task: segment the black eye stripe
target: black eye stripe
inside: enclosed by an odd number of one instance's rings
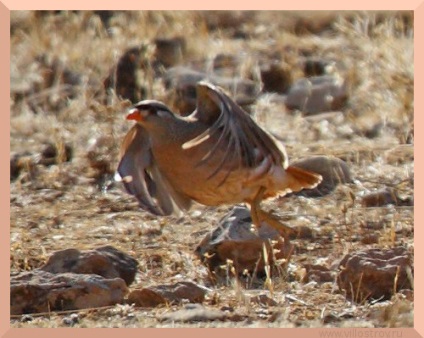
[[[153,113],[157,110],[151,105],[144,104],[142,105],[136,106],[137,109],[144,111],[148,111],[152,113]]]
[[[155,114],[158,110],[165,111],[171,113],[172,113],[168,107],[163,104],[158,102],[159,103],[148,103],[136,105],[135,108],[140,110],[147,111],[153,114]]]

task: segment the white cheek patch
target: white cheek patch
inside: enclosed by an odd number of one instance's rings
[[[157,110],[157,112],[156,112],[159,117],[164,118],[168,117],[170,116],[169,112],[161,110]]]
[[[147,118],[149,116],[150,112],[147,110],[139,110],[140,114],[142,117],[143,118]]]

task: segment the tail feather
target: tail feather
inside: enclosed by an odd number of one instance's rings
[[[286,172],[289,177],[290,184],[289,185],[293,193],[301,190],[305,188],[310,189],[315,188],[323,180],[321,175],[296,167],[290,166],[286,168]]]

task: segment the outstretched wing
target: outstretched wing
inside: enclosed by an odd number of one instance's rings
[[[176,192],[170,185],[160,172],[153,158],[149,136],[145,129],[136,123],[130,130],[125,137],[121,146],[120,155],[121,159],[117,170],[127,191],[136,197],[141,207],[146,210],[156,215],[169,215],[175,212],[189,208],[191,201],[186,197]]]
[[[264,175],[274,165],[281,165],[286,169],[288,165],[287,156],[283,146],[279,146],[272,136],[257,125],[249,115],[218,87],[206,82],[199,82],[196,87],[197,99],[197,107],[195,112],[191,116],[210,126],[210,127],[193,139],[187,142],[183,146],[184,150],[197,146],[213,136],[217,133],[218,140],[207,154],[206,153],[198,165],[206,164],[216,153],[224,148],[225,152],[218,164],[209,177],[213,177],[225,167],[228,172],[220,184],[223,184],[231,171],[240,167],[257,168],[257,176]],[[228,163],[232,163],[232,167],[228,168]]]

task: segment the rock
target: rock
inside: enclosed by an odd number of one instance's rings
[[[314,156],[290,163],[291,166],[297,167],[320,174],[323,178],[322,182],[314,189],[305,189],[295,194],[310,197],[318,197],[326,195],[333,191],[338,184],[351,183],[352,181],[350,170],[346,162],[335,157],[327,156]]]
[[[333,272],[325,266],[321,265],[313,264],[304,264],[304,268],[306,269],[306,273],[302,279],[302,282],[307,283],[314,281],[318,283],[333,282],[335,278],[335,273]]]
[[[271,63],[261,68],[261,79],[263,83],[263,92],[281,93],[285,93],[290,87],[293,81],[291,72],[289,68],[281,65],[277,63]]]
[[[124,281],[120,278],[106,279],[98,275],[65,273],[55,274],[41,270],[35,270],[28,272],[24,272],[12,277],[10,283],[10,311],[12,315],[56,311],[73,310],[106,306],[113,305],[122,302],[128,290]]]
[[[412,198],[403,198],[399,197],[396,190],[391,188],[384,188],[371,193],[367,194],[362,197],[362,205],[365,207],[379,207],[391,204],[398,206],[410,206],[414,204]]]
[[[56,143],[58,144],[49,143],[45,145],[45,146],[41,153],[41,157],[39,163],[47,166],[64,162],[68,162],[72,160],[73,154],[73,148],[68,144]]]
[[[404,144],[393,147],[393,148],[388,150],[384,153],[384,157],[388,164],[395,165],[396,165],[413,162],[414,160],[414,146],[410,144]]]
[[[225,320],[226,316],[225,313],[219,310],[208,308],[198,304],[191,304],[184,307],[186,308],[173,312],[164,314],[158,318],[159,321],[176,322],[199,322],[219,320]]]
[[[24,152],[15,154],[11,157],[10,162],[10,180],[12,181],[19,177],[20,173],[24,171],[30,172],[30,174],[34,174],[36,170],[36,165],[43,165],[48,166],[64,162],[68,162],[72,160],[73,154],[73,149],[70,144],[57,143],[59,144],[47,143],[41,152],[42,153],[34,153]]]
[[[119,59],[118,62],[111,70],[108,77],[104,80],[103,85],[107,95],[110,96],[112,92],[121,98],[130,100],[133,104],[145,98],[146,94],[146,88],[145,88],[139,84],[137,73],[140,69],[148,71],[147,68],[149,64],[149,60],[147,54],[147,46],[140,46],[127,49]]]
[[[159,305],[180,303],[184,300],[195,303],[199,303],[203,302],[207,289],[191,282],[179,282],[172,285],[158,285],[132,291],[127,298],[129,302],[141,307],[155,307]]]
[[[174,66],[182,62],[184,56],[186,52],[186,40],[182,37],[176,37],[172,38],[158,38],[154,40],[155,47],[156,47],[154,55],[156,59],[155,61],[159,64],[166,68]]]
[[[346,83],[341,79],[332,75],[326,75],[324,76],[319,76],[299,79],[292,85],[287,94],[286,103],[287,108],[301,110],[305,115],[318,114],[316,113],[338,110],[343,108],[348,98]]]
[[[196,253],[205,265],[218,276],[224,271],[219,267],[226,266],[228,261],[233,263],[237,276],[247,270],[251,273],[255,271],[259,274],[264,274],[265,270],[265,263],[263,258],[264,244],[267,249],[268,257],[268,261],[272,272],[275,265],[282,264],[275,261],[282,259],[288,260],[293,250],[293,245],[285,241],[274,228],[265,223],[255,232],[252,232],[252,224],[249,209],[237,206],[220,221],[218,227],[206,236],[201,242],[196,249]],[[269,245],[271,240],[274,246]]]
[[[79,314],[77,313],[73,313],[68,316],[67,316],[62,319],[62,323],[67,326],[74,326],[74,325],[79,323],[80,319]]]
[[[380,236],[379,234],[374,233],[371,233],[367,234],[363,234],[360,239],[361,243],[366,244],[375,244],[379,242]]]
[[[106,30],[109,34],[110,22],[111,18],[115,15],[115,11],[111,10],[94,10],[93,13],[97,15],[100,19]]]
[[[130,304],[134,304],[139,307],[156,307],[160,305],[164,305],[168,303],[165,298],[160,294],[148,288],[144,288],[142,289],[138,289],[131,292],[128,297],[128,301]]]
[[[176,66],[168,69],[164,75],[163,79],[166,87],[174,98],[173,106],[175,106],[181,115],[187,115],[192,113],[196,106],[196,85],[199,81],[206,80],[229,91],[237,103],[242,106],[248,105],[253,103],[258,95],[259,87],[254,81],[235,77],[225,77],[212,74],[208,74],[182,66]]]
[[[10,181],[12,181],[18,178],[21,172],[21,171],[25,166],[23,163],[22,158],[23,156],[19,154],[15,154],[11,157],[10,162]],[[32,162],[28,162],[31,164],[32,164]]]
[[[275,300],[271,298],[264,294],[259,294],[261,295],[255,296],[250,298],[250,302],[253,303],[268,307],[271,306],[277,306],[278,304]]]
[[[368,299],[379,300],[387,300],[396,292],[403,289],[412,289],[410,278],[413,274],[412,257],[404,247],[396,247],[389,249],[371,249],[352,253],[345,256],[341,261],[339,265],[340,271],[337,277],[337,282],[341,291],[345,293],[348,299],[360,303]]]
[[[137,261],[125,253],[116,249],[111,246],[105,246],[93,250],[81,251],[74,249],[68,249],[56,252],[51,256],[45,265],[39,269],[54,274],[70,272],[77,274],[95,274],[108,279],[118,278],[122,278],[128,286],[134,281],[138,265]]]
[[[326,60],[321,58],[315,57],[307,57],[303,65],[303,70],[305,77],[319,76],[329,74],[334,66],[334,61]]]

